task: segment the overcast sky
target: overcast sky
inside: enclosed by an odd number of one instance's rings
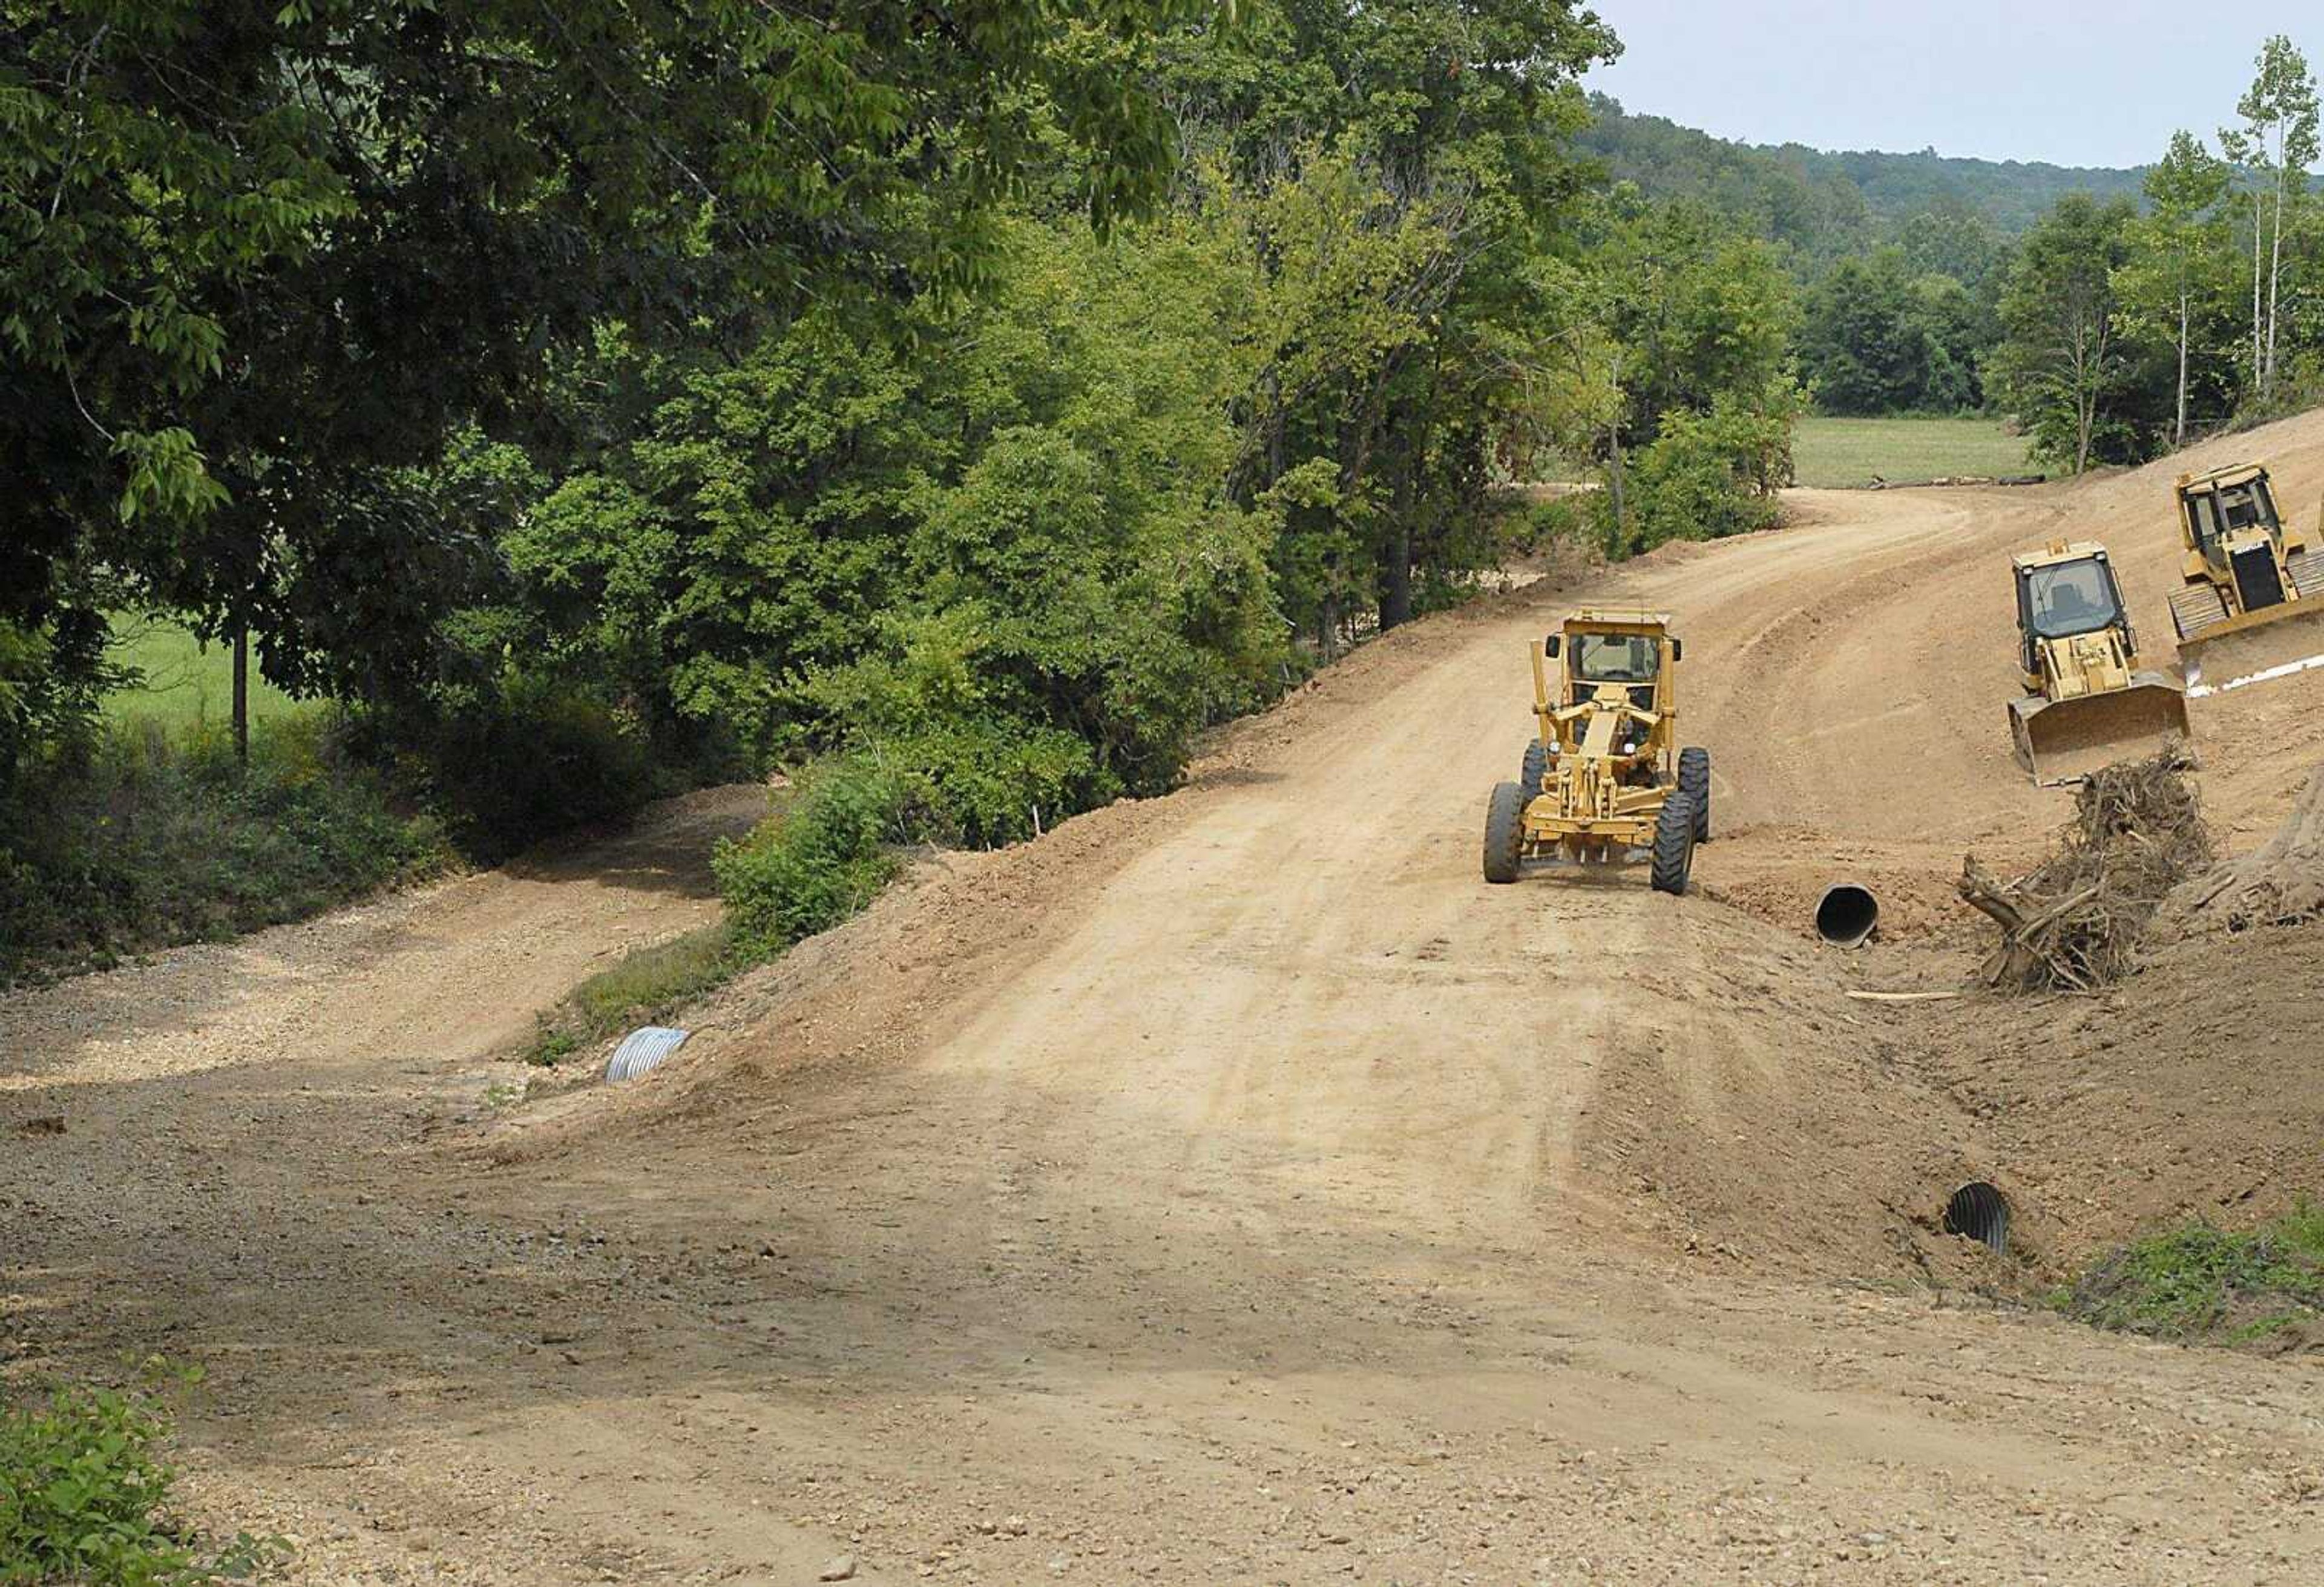
[[[1748,142],[1797,142],[1820,148],[1914,151],[2085,166],[2144,165],[2161,154],[2173,128],[2185,125],[2212,142],[2251,77],[2264,36],[2282,31],[2324,68],[2324,7],[2312,0],[1587,0],[1624,41],[1622,59],[1587,79],[1629,107]]]

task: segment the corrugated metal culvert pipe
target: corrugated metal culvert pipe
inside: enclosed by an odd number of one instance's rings
[[[1877,899],[1868,887],[1854,883],[1839,883],[1825,888],[1815,912],[1815,928],[1821,940],[1839,947],[1854,948],[1871,939],[1877,930],[1879,910]]]
[[[1944,1232],[1978,1240],[1997,1254],[2006,1254],[2011,1214],[2007,1199],[1995,1185],[1982,1180],[1964,1184],[1950,1196],[1943,1215]]]
[[[614,1050],[607,1063],[604,1078],[607,1082],[617,1083],[638,1078],[661,1065],[687,1039],[689,1032],[683,1029],[647,1026],[630,1032]]]

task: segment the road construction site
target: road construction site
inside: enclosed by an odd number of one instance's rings
[[[1784,529],[1536,582],[1368,644],[1271,712],[1224,731],[1179,794],[1103,809],[1004,851],[924,855],[873,908],[687,1014],[693,1039],[648,1078],[612,1087],[516,1061],[536,1013],[613,954],[714,918],[707,848],[764,812],[763,790],[696,794],[619,840],[13,998],[0,1011],[0,1361],[11,1373],[99,1371],[156,1353],[206,1368],[179,1451],[198,1520],[291,1538],[293,1581],[369,1582],[2311,1582],[2324,1577],[2324,1396],[2304,1337],[2269,1355],[2098,1333],[2037,1303],[2089,1257],[2163,1220],[2268,1216],[2317,1188],[2324,1121],[2322,924],[2156,941],[2144,973],[2096,995],[2001,997],[1969,985],[1992,929],[1954,894],[1965,853],[2002,872],[2034,861],[2074,801],[2015,765],[2005,706],[2021,689],[2009,556],[2053,538],[2104,542],[2141,632],[2167,656],[2176,472],[2264,457],[2288,511],[2324,498],[2324,417],[2310,415],[2135,472],[2041,488],[1794,493]],[[1718,828],[1680,898],[1622,873],[1479,877],[1483,804],[1533,730],[1528,652],[1577,605],[1666,610],[1684,645],[1683,738],[1711,748]],[[2193,702],[2205,814],[2228,854],[2262,843],[2324,756],[2324,683],[2298,679]],[[1878,896],[1880,933],[1852,951],[1817,940],[1814,905],[1837,880]],[[1943,1231],[1948,1196],[1978,1180],[2009,1197],[2006,1255]]]

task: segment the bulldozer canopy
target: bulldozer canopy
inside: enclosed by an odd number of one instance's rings
[[[2105,561],[2094,556],[2028,568],[2023,574],[2024,613],[2027,628],[2042,638],[2060,638],[2103,630],[2120,622],[2123,610],[2111,572]]]

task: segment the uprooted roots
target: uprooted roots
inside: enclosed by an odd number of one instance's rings
[[[2079,791],[2075,819],[2061,830],[2052,855],[2031,874],[2006,884],[1998,882],[1967,856],[1959,886],[1961,896],[2000,925],[2003,938],[1982,968],[1987,981],[2006,990],[2089,989],[2126,977],[2134,967],[2136,946],[2157,910],[2176,886],[2209,864],[2213,849],[2179,755],[2167,751],[2151,758],[2108,766],[2085,781]]]

